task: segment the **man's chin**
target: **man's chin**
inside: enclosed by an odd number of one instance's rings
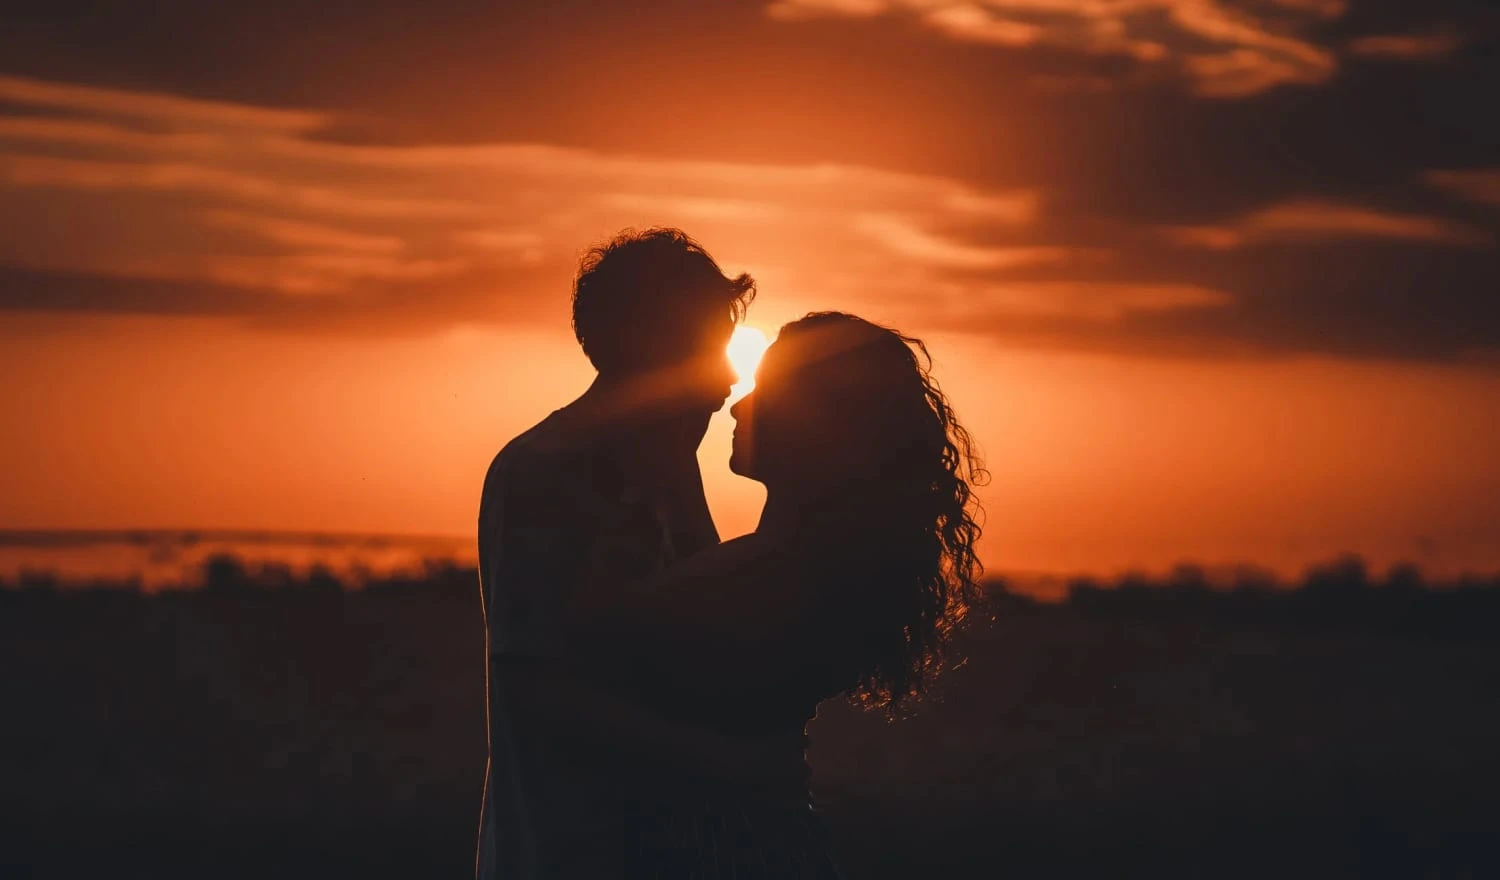
[[[692,422],[700,422],[707,424],[713,415],[724,409],[725,400],[705,400],[701,398],[687,403],[680,407],[679,411],[686,420]]]

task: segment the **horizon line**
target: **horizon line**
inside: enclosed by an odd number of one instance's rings
[[[353,546],[373,549],[402,544],[435,544],[452,545],[476,542],[476,537],[450,534],[281,529],[149,527],[117,528],[0,528],[0,548],[61,548],[108,544],[123,544],[145,547],[164,544],[189,546],[206,543],[271,544],[298,544],[306,546]],[[1157,567],[1118,566],[1101,569],[1072,568],[988,567],[986,580],[1007,579],[1015,582],[1060,584],[1076,580],[1116,580],[1134,575],[1163,576],[1182,568],[1197,569],[1213,579],[1245,574],[1267,574],[1277,581],[1307,577],[1312,571],[1348,560],[1357,560],[1373,575],[1400,565],[1411,565],[1426,576],[1442,577],[1443,566],[1409,559],[1380,566],[1364,554],[1346,551],[1308,560],[1299,565],[1283,567],[1247,559],[1208,561],[1187,556]],[[1500,575],[1500,566],[1449,570],[1446,575],[1487,577]]]
[[[368,532],[283,529],[162,527],[142,527],[138,528],[0,528],[0,546],[64,546],[97,543],[196,543],[218,541],[253,543],[304,543],[313,544],[415,542],[449,542],[474,540],[471,536],[431,533]]]

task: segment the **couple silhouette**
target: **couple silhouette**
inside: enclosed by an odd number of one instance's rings
[[[980,474],[967,434],[929,373],[930,361],[922,342],[848,314],[817,312],[785,326],[763,357],[753,391],[730,409],[736,423],[730,470],[766,485],[766,503],[754,533],[721,543],[707,507],[696,450],[736,379],[725,348],[757,292],[751,276],[726,277],[701,245],[677,229],[629,230],[585,255],[573,291],[573,326],[598,376],[583,394],[504,446],[487,471],[477,527],[487,648],[489,755],[477,864],[479,880],[654,878],[834,878],[842,875],[810,797],[804,728],[821,701],[841,694],[887,712],[920,695],[940,668],[946,636],[972,595],[980,570],[972,483]]]

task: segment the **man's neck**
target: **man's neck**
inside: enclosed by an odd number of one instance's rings
[[[566,408],[567,412],[598,440],[619,463],[637,477],[654,481],[682,479],[686,476],[697,477],[696,450],[702,439],[703,427],[680,415],[654,413],[642,410],[637,404],[636,390],[628,382],[612,381],[600,375],[584,393]]]

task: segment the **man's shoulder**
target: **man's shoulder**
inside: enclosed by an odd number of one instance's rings
[[[554,413],[507,441],[495,455],[491,464],[491,471],[507,469],[522,466],[531,461],[547,457],[555,452],[559,446],[558,430],[555,426],[558,414]]]
[[[484,493],[486,506],[496,503],[503,497],[546,497],[553,505],[575,503],[592,498],[601,480],[601,463],[597,444],[590,435],[563,417],[563,411],[558,411],[509,441],[494,457],[486,475]]]
[[[543,473],[582,454],[584,445],[572,434],[564,430],[556,412],[506,443],[493,458],[487,472],[490,480]]]

